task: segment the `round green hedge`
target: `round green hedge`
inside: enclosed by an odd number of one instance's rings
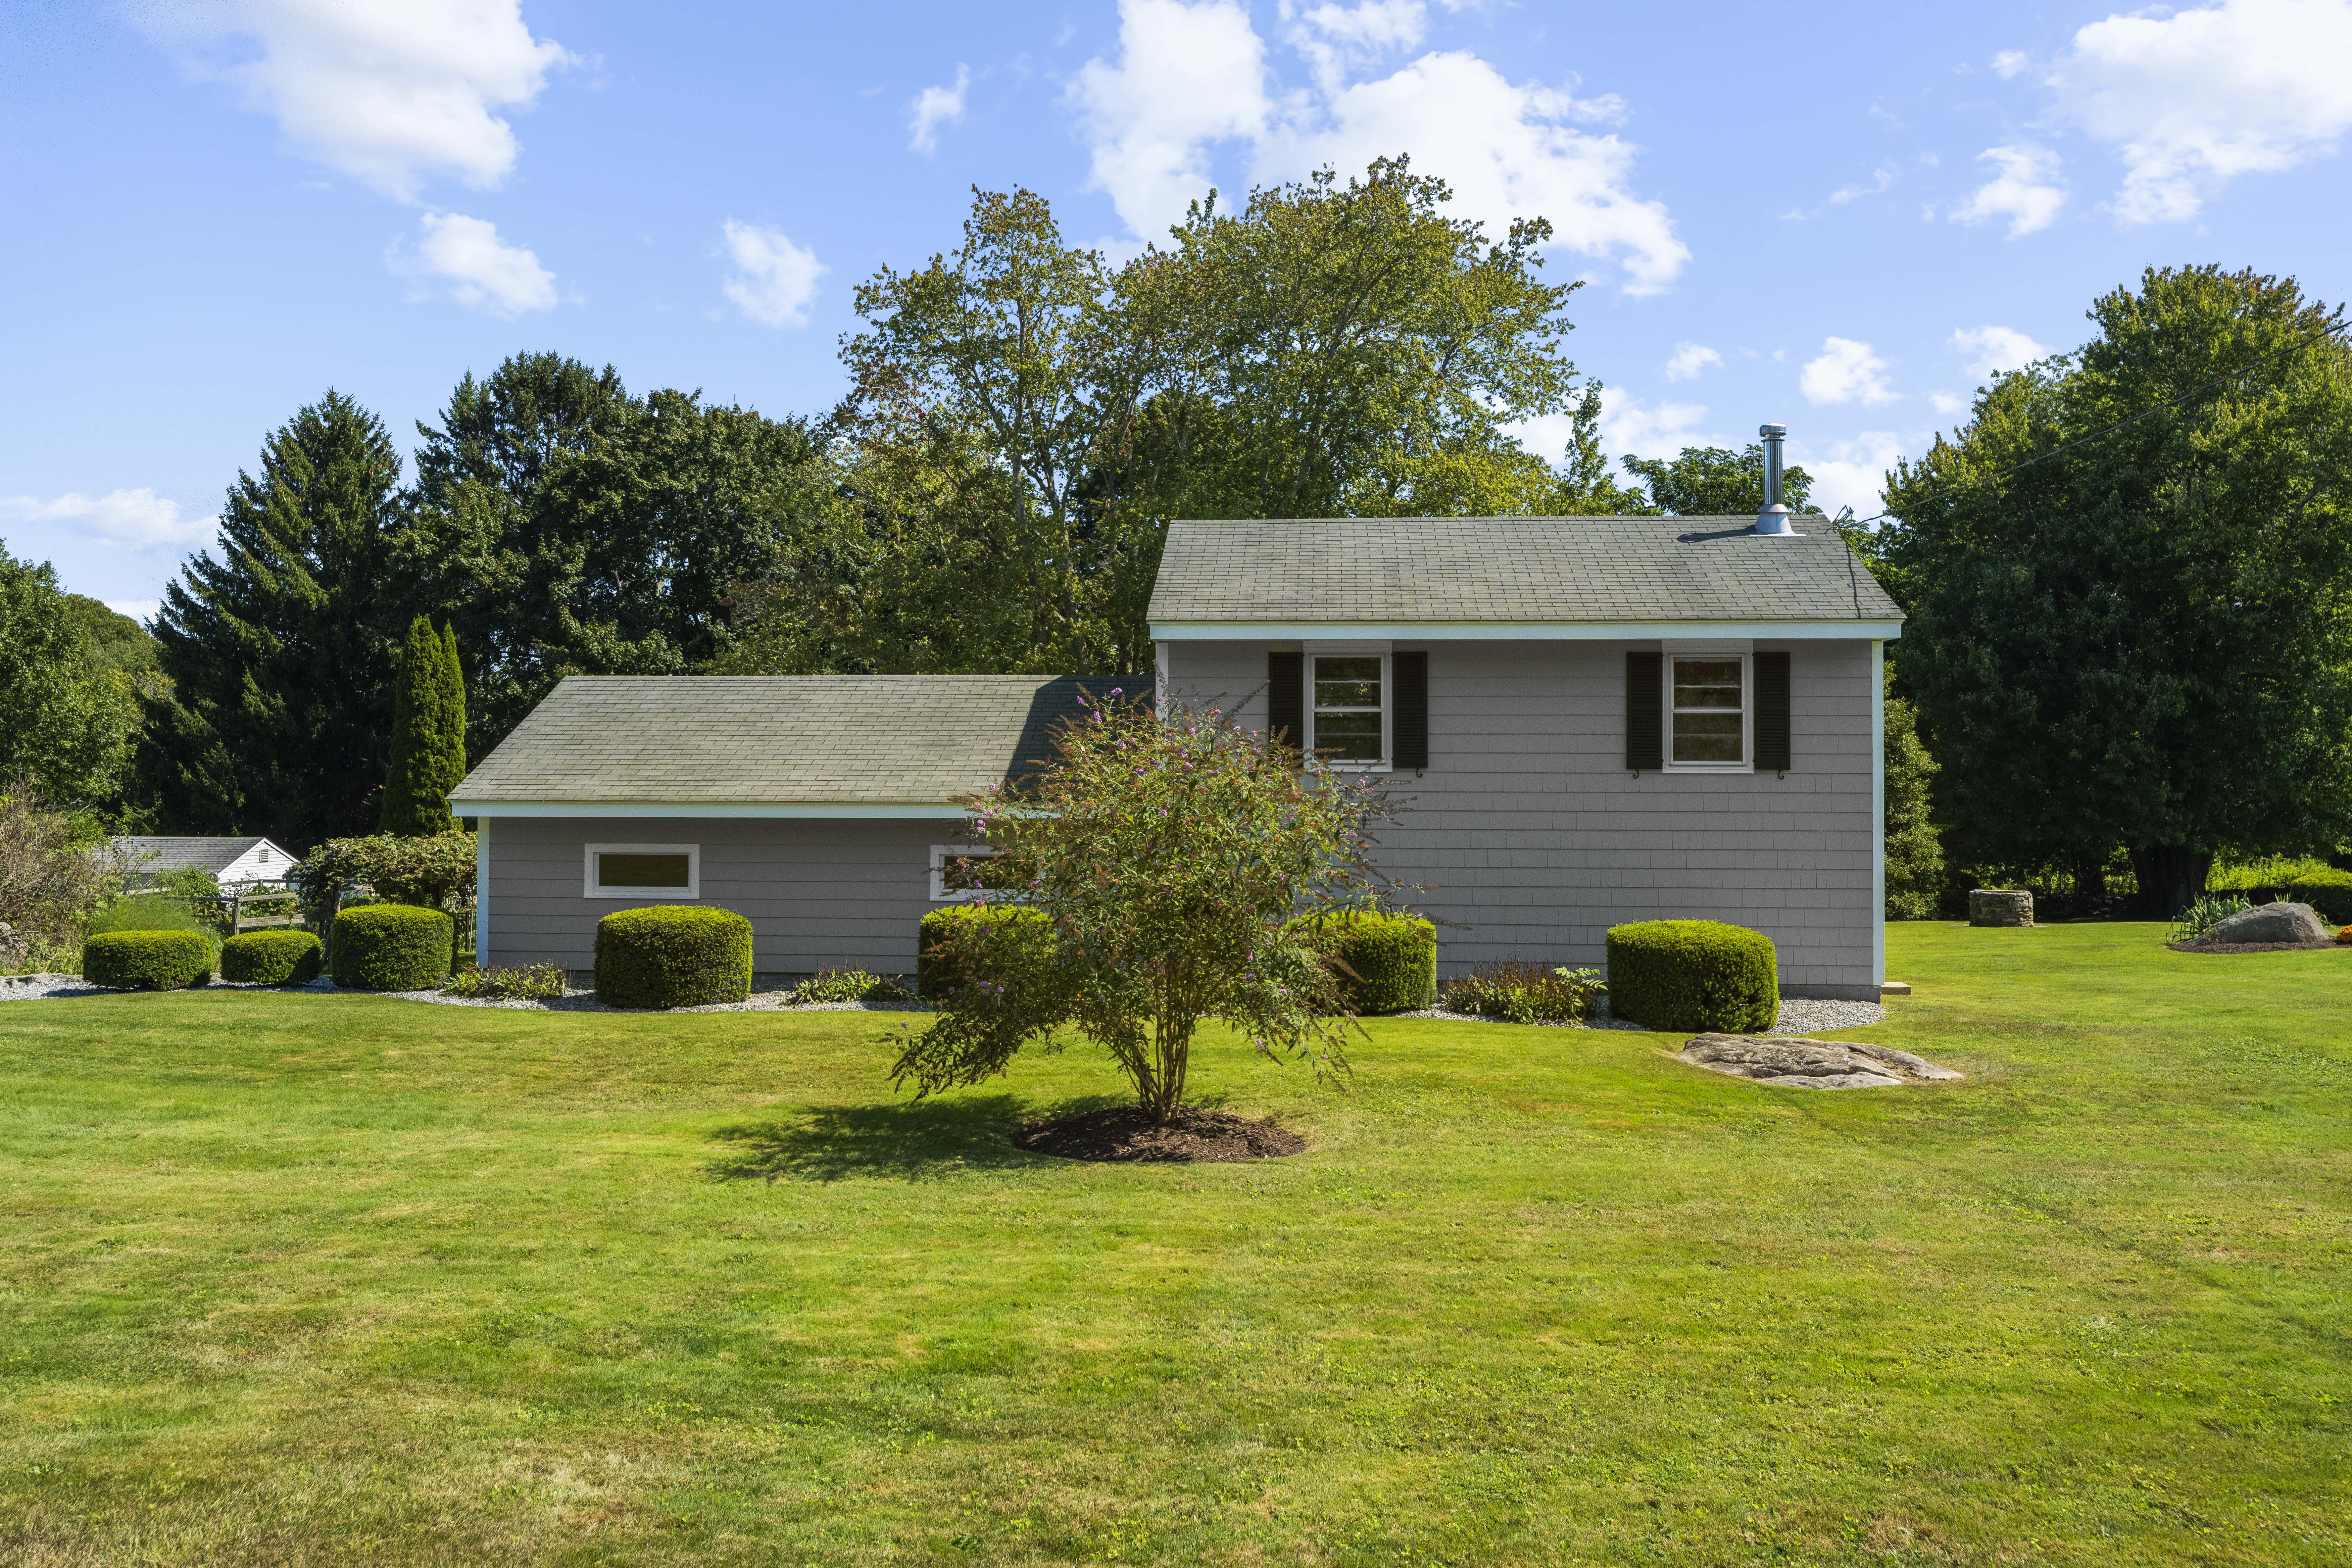
[[[449,974],[454,927],[452,917],[441,910],[406,904],[379,903],[340,911],[333,921],[330,967],[334,984],[342,988],[383,992],[425,990],[441,985]]]
[[[1024,928],[1034,923],[1040,939],[1050,940],[1050,927],[1045,916],[1033,909],[1016,905],[971,903],[949,906],[925,914],[919,922],[917,965],[917,991],[922,998],[936,1002],[975,977],[972,949],[956,939],[981,927],[993,928],[1019,921]]]
[[[595,945],[595,994],[600,1001],[617,1007],[664,1009],[744,1000],[750,994],[752,962],[752,927],[743,916],[722,909],[691,906],[657,906],[613,912],[598,922]]]
[[[85,941],[82,956],[83,979],[98,986],[139,990],[179,989],[203,985],[212,978],[212,945],[200,931],[132,930],[93,934]]]
[[[1334,961],[1333,974],[1348,1009],[1358,1014],[1392,1013],[1427,1006],[1436,1000],[1435,930],[1430,921],[1410,916],[1354,911],[1304,923],[1306,939]]]
[[[1752,930],[1721,922],[1686,920],[1643,921],[1610,928],[1606,937],[1608,993],[1613,1012],[1654,1031],[1751,1033],[1770,1029],[1780,1008],[1775,950],[1769,939]]]
[[[308,931],[273,930],[249,932],[231,937],[223,944],[220,962],[221,976],[226,981],[261,984],[301,984],[317,977],[321,971],[322,951],[318,938]]]

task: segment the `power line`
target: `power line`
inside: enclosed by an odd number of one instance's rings
[[[2338,306],[2336,320],[2308,336],[2245,366],[2212,377],[2195,387],[1997,472],[1960,482],[1950,489],[1959,490],[2000,479],[2172,406],[2179,405],[2224,382],[2241,378],[2271,361],[2295,353],[2314,342],[2352,325]],[[1861,527],[1894,516],[1890,510],[1864,520],[1845,520],[1844,526]]]

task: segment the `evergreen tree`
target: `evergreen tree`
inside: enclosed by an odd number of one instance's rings
[[[401,836],[429,837],[457,830],[446,797],[465,774],[464,694],[452,631],[436,632],[425,616],[414,617],[399,661],[388,766],[378,832]]]
[[[436,748],[428,768],[417,768],[413,774],[420,793],[429,788],[433,801],[443,816],[448,816],[447,795],[463,781],[467,770],[467,722],[466,685],[454,625],[445,625],[439,642],[440,664],[438,692],[440,705]],[[456,830],[457,825],[452,817],[448,830]]]
[[[166,832],[265,834],[299,850],[331,837],[365,832],[377,817],[392,702],[394,621],[385,605],[385,538],[400,518],[400,455],[377,417],[332,390],[268,437],[257,476],[241,473],[222,507],[217,550],[187,562],[153,623],[169,691],[147,698],[139,773]]]
[[[1945,864],[1938,835],[1931,817],[1931,783],[1939,767],[1919,739],[1914,712],[1910,702],[1893,694],[1893,667],[1887,667],[1888,691],[1884,702],[1884,828],[1886,917],[1898,920],[1928,919],[1936,913]]]

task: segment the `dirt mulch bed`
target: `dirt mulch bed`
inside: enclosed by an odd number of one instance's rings
[[[2294,951],[2319,951],[2326,950],[2352,951],[2352,945],[2328,939],[2315,942],[2268,943],[2233,943],[2177,942],[2166,944],[2173,951],[2184,952],[2224,954]]]
[[[1307,1145],[1299,1136],[1272,1123],[1191,1106],[1181,1108],[1165,1125],[1155,1125],[1139,1107],[1129,1105],[1098,1110],[1027,1127],[1014,1140],[1022,1149],[1076,1160],[1160,1163],[1228,1162],[1283,1157],[1302,1152]]]

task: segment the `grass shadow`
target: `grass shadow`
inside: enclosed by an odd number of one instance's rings
[[[1011,1094],[920,1101],[817,1108],[793,1118],[721,1127],[711,1134],[714,1141],[735,1145],[734,1151],[706,1167],[714,1180],[781,1179],[831,1181],[854,1176],[932,1177],[956,1171],[1033,1164],[1041,1158],[1016,1148],[1012,1136],[1024,1119],[1023,1101]]]

